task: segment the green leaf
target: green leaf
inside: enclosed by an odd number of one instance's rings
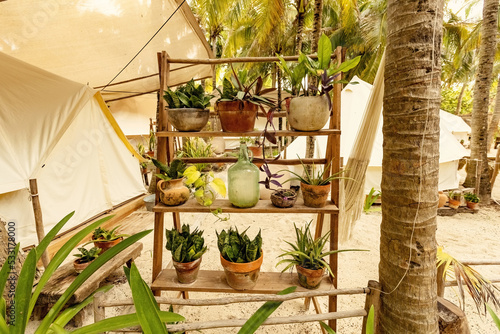
[[[328,69],[328,75],[331,75],[335,73],[342,72],[346,72],[357,66],[361,58],[361,56],[358,56],[354,58],[343,62],[343,64],[342,62],[338,68],[337,68],[331,67],[333,68]]]
[[[0,294],[0,318],[6,319],[6,300]]]
[[[282,301],[268,301],[258,309],[245,323],[239,331],[238,334],[249,334],[254,333],[267,318],[282,304]],[[296,290],[297,286],[292,286],[281,291],[276,294],[279,295],[284,295],[292,293]]]
[[[66,334],[70,333],[70,332],[66,330],[61,326],[55,323],[54,323],[50,326],[48,334],[49,333],[62,334]]]
[[[109,216],[101,219],[90,225],[86,227],[76,234],[62,246],[59,250],[54,256],[45,270],[38,283],[31,297],[28,317],[30,317],[35,305],[39,295],[47,282],[55,271],[60,265],[67,257],[72,250],[78,245],[82,239],[88,235],[99,226],[113,217],[114,216]]]
[[[336,334],[334,330],[329,326],[325,323],[321,321],[320,320],[320,324],[323,329],[325,329],[328,334]]]
[[[15,267],[15,264],[20,246],[19,242],[15,247],[13,251],[9,254],[0,271],[0,296],[2,296],[3,292],[5,289],[5,287],[11,268],[10,264],[13,263]]]
[[[185,107],[191,107],[192,105],[189,98],[184,94],[181,92],[177,92],[177,95],[179,99]]]
[[[36,269],[36,258],[37,260],[36,248],[33,248],[29,253],[24,263],[18,278],[15,295],[15,326],[11,326],[11,334],[24,334],[29,318],[28,313],[31,295]]]
[[[214,178],[210,184],[210,185],[214,191],[215,191],[220,195],[224,197],[226,196],[226,192],[227,192],[225,184],[223,180],[219,178]]]
[[[46,316],[35,333],[38,334],[45,334],[49,326],[55,319],[57,315],[75,292],[90,276],[112,258],[119,253],[151,232],[153,230],[147,230],[131,236],[127,238],[108,250],[96,259],[85,269],[79,274],[51,309]],[[49,265],[49,267],[60,252],[67,248],[72,246],[71,243],[74,238],[76,243],[98,226],[100,223],[99,221],[90,225],[81,231],[67,242],[56,255]],[[82,232],[84,236],[79,236]],[[67,251],[69,252],[74,246]]]
[[[374,307],[375,306],[371,305],[368,315],[366,325],[366,334],[374,334]],[[500,322],[497,324],[500,326]],[[500,327],[498,328],[500,329]]]
[[[159,334],[161,333],[168,334],[165,324],[161,320],[159,314],[159,308],[153,296],[151,291],[140,275],[140,274],[135,264],[132,264],[130,271],[130,286],[132,291],[132,295],[138,318],[141,326],[144,333],[149,334]]]
[[[332,47],[330,39],[324,34],[323,33],[318,42],[318,54],[317,52],[318,57],[319,69],[326,70],[327,70],[329,66],[332,53]]]
[[[50,230],[36,248],[37,252],[37,262],[39,261],[44,252],[51,242],[53,238],[57,235],[61,228],[66,224],[68,220],[74,216],[75,210],[67,215]]]
[[[9,328],[7,326],[5,319],[2,317],[0,317],[0,334],[9,334]]]

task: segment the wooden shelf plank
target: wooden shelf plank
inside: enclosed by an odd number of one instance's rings
[[[204,292],[243,293],[260,294],[274,294],[290,286],[297,286],[296,292],[301,292],[312,291],[300,286],[296,272],[291,273],[261,272],[256,285],[252,290],[245,290],[241,291],[232,289],[226,282],[224,271],[216,271],[200,270],[197,280],[193,283],[189,284],[182,284],[177,281],[177,277],[174,269],[164,269],[158,276],[152,284],[150,289],[154,290],[185,291]],[[332,290],[334,287],[326,276],[317,290]]]
[[[267,164],[284,165],[300,165],[301,163],[308,164],[317,164],[315,165],[323,164],[327,164],[327,160],[323,158],[305,159],[281,159],[274,160],[274,158],[268,158]],[[185,162],[194,164],[201,163],[234,163],[238,161],[238,157],[215,157],[193,158],[185,158],[181,157],[180,159]],[[252,162],[257,163],[263,163],[264,159],[262,158],[253,158]]]
[[[335,214],[339,211],[336,205],[330,203],[321,208],[316,208],[308,207],[303,204],[303,201],[300,197],[292,208],[278,208],[273,205],[270,200],[260,200],[255,207],[247,208],[239,208],[232,206],[228,200],[222,199],[216,199],[212,205],[211,208],[200,205],[195,199],[188,200],[185,204],[177,206],[167,206],[162,203],[160,203],[153,208],[153,212],[209,212],[217,208],[221,208],[223,213],[326,213]]]
[[[156,133],[157,137],[250,137],[256,137],[262,134],[261,130],[258,131],[244,132],[239,133],[235,132],[209,131],[190,132],[170,131],[159,131]],[[332,135],[340,135],[342,131],[334,129],[324,129],[316,131],[306,131],[284,130],[276,130],[276,136],[295,136],[309,136]]]

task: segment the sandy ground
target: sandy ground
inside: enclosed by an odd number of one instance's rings
[[[210,214],[194,214],[182,214],[182,222],[189,222],[193,227],[200,226],[205,232],[205,239],[210,248],[203,258],[202,269],[221,270],[218,251],[216,246],[215,231],[235,225],[242,230],[250,225],[249,235],[253,236],[262,228],[265,256],[262,271],[280,271],[275,265],[277,256],[286,245],[282,240],[293,240],[294,236],[293,223],[301,224],[313,219],[316,215],[242,214],[232,214],[229,222],[219,222],[214,224],[215,218]],[[451,217],[438,217],[437,241],[449,253],[459,259],[495,259],[500,252],[500,205],[491,205],[480,209],[476,214],[457,214]],[[339,288],[364,287],[369,279],[378,280],[379,245],[381,216],[380,211],[362,215],[355,227],[353,239],[341,245],[341,248],[354,248],[371,250],[367,252],[347,252],[339,254]],[[189,322],[243,318],[249,317],[262,303],[239,304],[217,307],[183,307],[178,310]],[[483,334],[495,333],[496,330],[489,316],[485,317],[479,315],[470,297],[466,297],[467,302],[465,308],[472,333]],[[320,333],[318,323],[261,327],[256,333]],[[146,282],[151,283],[152,247],[153,236],[151,234],[143,239],[144,249],[141,257],[136,260],[139,269]],[[280,316],[308,314],[314,313],[313,307],[306,312],[302,300],[286,301],[272,316]],[[135,229],[138,231],[153,228],[153,214],[144,210],[139,210],[126,219],[136,219],[139,223]],[[359,309],[364,307],[364,295],[339,297],[339,310]],[[338,333],[361,333],[361,318],[339,320]],[[123,280],[118,280],[115,287],[107,294],[107,298],[114,300],[132,296],[129,287]],[[500,267],[484,266],[477,268],[486,278],[500,278]],[[209,293],[190,293],[190,298],[211,298],[228,296],[223,294]],[[131,312],[130,306],[106,310],[106,316]],[[227,328],[226,329],[204,330],[203,333],[236,333],[239,329]],[[458,304],[454,289],[446,288],[446,297]],[[323,311],[327,310],[327,297],[319,297]],[[171,215],[167,214],[165,220],[165,226],[171,226]],[[165,267],[170,256],[165,249],[163,258]],[[500,187],[495,187],[494,198],[500,198]]]

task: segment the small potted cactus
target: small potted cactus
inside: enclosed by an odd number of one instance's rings
[[[218,247],[220,254],[221,263],[223,267],[228,285],[236,290],[248,290],[254,287],[258,278],[263,259],[261,230],[252,241],[246,234],[247,229],[241,233],[231,227],[228,231],[222,230],[219,235],[216,231]]]
[[[177,276],[179,282],[184,284],[193,283],[197,278],[203,254],[206,252],[207,248],[204,244],[203,231],[199,231],[196,227],[191,233],[189,225],[185,225],[183,224],[180,232],[176,229],[166,230],[166,249],[171,251],[173,263]]]
[[[101,249],[101,253],[103,253],[123,240],[124,237],[128,237],[128,234],[117,234],[116,231],[119,226],[117,226],[111,230],[106,229],[101,227],[96,228],[93,233],[92,237],[92,241],[94,244],[94,246]]]

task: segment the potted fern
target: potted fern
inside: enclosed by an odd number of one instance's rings
[[[207,124],[209,117],[209,112],[210,100],[214,96],[206,93],[201,85],[196,86],[193,79],[185,85],[180,86],[174,91],[169,88],[165,93],[164,98],[168,105],[168,120],[178,131],[199,131]]]
[[[203,254],[206,252],[207,248],[204,244],[203,231],[199,231],[196,227],[191,233],[189,225],[185,225],[183,224],[180,232],[176,229],[166,230],[166,249],[171,251],[173,263],[177,276],[179,282],[187,284],[196,281]]]
[[[86,267],[102,253],[101,249],[97,247],[94,247],[89,250],[83,247],[79,247],[77,251],[81,252],[73,255],[78,258],[74,260],[73,264],[74,268],[77,273],[81,273]]]
[[[232,226],[228,231],[222,230],[220,234],[216,231],[218,248],[220,252],[221,263],[224,269],[226,280],[229,286],[236,290],[248,290],[254,287],[258,278],[263,259],[261,230],[252,241],[246,234],[247,229],[240,234],[237,228],[233,229]]]
[[[263,78],[260,76],[253,80],[249,80],[247,70],[239,71],[237,75],[233,67],[231,79],[224,78],[223,83],[222,91],[218,89],[220,96],[216,103],[215,109],[219,115],[222,129],[226,132],[251,132],[254,128],[255,122],[259,108],[265,113],[264,105],[271,108],[275,107],[274,103],[271,99],[261,96],[276,89],[275,88],[263,89]]]
[[[278,257],[285,257],[276,264],[277,267],[282,264],[288,264],[282,271],[283,272],[295,266],[297,271],[300,285],[308,289],[317,289],[320,285],[322,280],[325,275],[325,270],[333,276],[330,266],[325,260],[326,257],[332,254],[345,251],[360,251],[355,249],[347,250],[335,250],[323,252],[324,247],[329,239],[330,231],[320,238],[314,239],[311,234],[310,228],[312,220],[304,227],[300,229],[294,224],[296,235],[296,241],[293,243],[286,241],[287,244],[291,246],[290,250],[283,253]]]
[[[160,179],[157,184],[157,187],[160,192],[160,201],[168,206],[175,206],[183,204],[189,199],[190,191],[183,183],[184,177],[183,173],[186,169],[185,163],[178,159],[174,159],[168,166],[155,159],[152,159],[154,165],[160,170],[160,174],[156,174],[157,178]]]

